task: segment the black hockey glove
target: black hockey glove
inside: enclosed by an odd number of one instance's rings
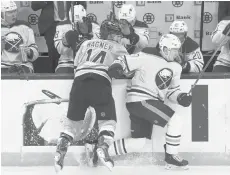
[[[225,35],[227,35],[228,32],[228,35],[229,36],[230,36],[230,32],[229,34],[228,31],[230,30],[230,22],[225,28],[222,33]]]
[[[93,35],[92,26],[92,22],[89,18],[85,17],[83,18],[83,22],[79,23],[81,22],[77,23],[77,31],[78,29],[80,36],[81,34],[84,38],[91,39],[92,39]]]
[[[111,65],[108,70],[108,74],[111,78],[115,78],[118,79],[124,77],[123,70],[122,66],[118,63],[115,63]]]
[[[120,25],[121,31],[125,38],[129,39],[130,41],[130,45],[136,45],[136,44],[139,40],[139,35],[136,34],[132,25],[126,20],[120,20],[119,24],[120,22]]]
[[[189,73],[189,72],[191,68],[191,66],[189,62],[185,62],[182,67],[183,69],[182,68],[182,73]]]
[[[177,100],[180,105],[184,107],[186,107],[190,106],[190,105],[192,101],[192,96],[187,93],[182,93],[178,95]]]
[[[69,47],[74,48],[79,41],[79,33],[76,31],[71,30],[67,32],[63,35],[62,41],[63,45]]]

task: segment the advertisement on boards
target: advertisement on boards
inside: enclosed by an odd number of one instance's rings
[[[3,145],[3,149],[9,149],[15,145],[28,146],[36,146],[55,145],[60,133],[62,126],[63,117],[67,115],[69,94],[73,80],[13,80],[2,80],[2,133],[7,133],[2,135]],[[193,101],[191,107],[185,108],[175,105],[170,106],[180,115],[184,116],[184,125],[182,141],[182,151],[198,151],[202,149],[205,151],[217,151],[224,152],[228,141],[218,136],[222,135],[227,137],[227,130],[229,123],[230,101],[229,103],[230,83],[228,79],[203,80],[203,78],[193,90]],[[127,137],[130,137],[130,122],[129,115],[126,109],[125,100],[127,80],[117,80],[113,82],[113,94],[115,101],[117,117],[117,126],[115,135],[115,139]],[[160,150],[164,142],[165,134],[164,129],[154,125],[152,137],[153,147],[156,151]],[[83,145],[86,141],[93,141],[97,136],[97,125],[94,130],[86,139],[74,143],[74,145]],[[188,92],[194,82],[193,78],[188,80],[183,79],[181,85],[183,91]],[[16,132],[11,132],[13,127]],[[220,143],[217,145],[214,143]],[[224,86],[219,86],[221,84]]]

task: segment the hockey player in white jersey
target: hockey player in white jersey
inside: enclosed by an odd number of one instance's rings
[[[182,68],[180,64],[181,60],[179,56],[179,50],[181,46],[180,40],[174,35],[170,34],[167,34],[162,36],[159,43],[160,53],[161,56],[154,55],[142,52],[135,55],[125,56],[120,60],[116,60],[113,65],[109,69],[109,74],[111,77],[118,78],[124,74],[129,76],[129,72],[135,71],[134,76],[127,88],[127,97],[126,106],[130,114],[132,138],[127,138],[115,141],[113,145],[109,149],[110,156],[124,154],[130,152],[140,151],[144,146],[147,139],[151,139],[152,131],[153,124],[163,127],[167,126],[165,152],[165,160],[167,164],[166,168],[179,167],[187,168],[188,161],[180,158],[178,154],[181,136],[182,134],[183,116],[179,116],[176,111],[175,111],[163,103],[167,98],[171,103],[175,103],[185,107],[188,107],[191,103],[191,95],[185,93],[180,90],[180,79]],[[97,155],[93,153],[92,161],[96,166],[97,162]]]
[[[182,46],[180,50],[180,55],[182,62],[182,73],[199,73],[203,68],[204,63],[203,56],[200,49],[199,45],[187,35],[188,31],[188,27],[186,23],[183,21],[175,21],[170,25],[169,32],[172,34],[176,35],[180,40],[182,44]]]
[[[72,20],[72,13],[70,8],[69,15],[70,20],[62,22],[59,23],[56,28],[56,33],[54,39],[54,43],[55,47],[61,56],[60,56],[59,60],[58,65],[55,71],[57,73],[74,73],[73,54],[73,49],[75,53],[76,52],[82,42],[86,39],[98,39],[99,37],[100,30],[100,26],[94,22],[89,21],[89,20],[86,16],[86,11],[82,5],[74,5],[74,20]],[[73,28],[74,25],[74,30]]]
[[[32,29],[28,23],[24,21],[17,20],[18,10],[17,12],[17,7],[14,1],[1,1],[1,58],[1,69],[2,73],[34,73],[32,62],[38,58],[38,48],[35,42],[34,33]]]
[[[123,4],[118,13],[118,19],[123,33],[126,40],[122,40],[125,42],[123,44],[125,45],[129,53],[129,54],[133,54],[139,52],[144,48],[148,46],[149,42],[149,30],[147,24],[136,19],[136,11],[133,5],[131,4]]]
[[[109,146],[113,143],[114,133],[116,126],[116,115],[115,106],[112,94],[111,83],[111,79],[108,74],[108,69],[109,67],[117,57],[128,54],[127,51],[123,45],[119,44],[122,36],[121,30],[118,24],[112,21],[106,20],[101,24],[100,31],[100,35],[101,39],[88,40],[83,43],[77,53],[74,61],[75,71],[75,77],[70,94],[68,110],[64,123],[64,129],[59,138],[56,151],[55,162],[55,167],[57,171],[63,168],[63,163],[65,155],[69,146],[75,137],[77,138],[80,133],[80,126],[78,121],[83,120],[86,111],[89,106],[93,107],[96,112],[97,120],[102,120],[98,123],[99,129],[99,133],[96,153],[102,163],[110,169],[114,166],[114,164],[108,153]]]
[[[218,57],[214,65],[213,73],[214,72],[230,72],[230,34],[227,35],[227,34],[230,29],[230,16],[228,16],[223,19],[223,20],[219,22],[215,30],[212,34],[211,36],[212,40],[212,42],[219,46],[221,43],[221,41],[225,39],[225,40],[221,48],[221,52]]]

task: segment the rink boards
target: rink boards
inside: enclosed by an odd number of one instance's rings
[[[185,108],[175,105],[170,106],[182,116],[184,116],[184,126],[181,144],[181,149],[182,155],[189,160],[192,165],[230,165],[230,88],[230,75],[215,75],[209,74],[199,81],[198,85],[193,92],[193,103],[191,107]],[[67,76],[36,75],[25,77],[16,77],[8,76],[2,77],[2,117],[2,165],[43,165],[45,166],[52,165],[52,155],[56,147],[38,146],[23,146],[23,121],[24,103],[30,102],[36,100],[49,99],[40,91],[47,90],[52,92],[63,98],[68,98],[72,82],[71,77]],[[140,153],[129,154],[128,156],[120,156],[115,158],[117,165],[135,165],[163,164],[163,149],[165,128],[154,126],[153,133],[153,138]],[[118,119],[117,123],[116,138],[130,137],[130,122],[127,111],[125,107],[125,88],[129,80],[115,80],[112,84]],[[80,146],[75,146],[70,148],[66,162],[67,165],[75,165],[84,164],[84,148]],[[187,92],[189,91],[197,76],[184,76],[181,82],[181,89]],[[51,116],[57,115],[55,113],[66,110],[66,105],[59,104],[57,111],[51,110],[44,111],[44,114]]]

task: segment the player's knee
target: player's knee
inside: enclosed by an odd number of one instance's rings
[[[174,113],[174,114],[168,122],[168,126],[174,125],[172,126],[176,125],[174,126],[179,126],[183,124],[184,118],[183,116],[179,115],[176,113]]]
[[[63,129],[64,133],[65,133],[72,137],[72,138],[76,137],[76,138],[80,136],[81,132],[82,122],[74,121],[66,117],[63,120]]]
[[[99,133],[98,142],[99,145],[106,144],[108,146],[110,146],[114,141],[114,132],[112,131],[108,131],[104,130]]]
[[[114,133],[116,128],[116,121],[112,120],[102,120],[98,122],[99,124],[99,133],[101,133],[103,131],[110,131]]]

